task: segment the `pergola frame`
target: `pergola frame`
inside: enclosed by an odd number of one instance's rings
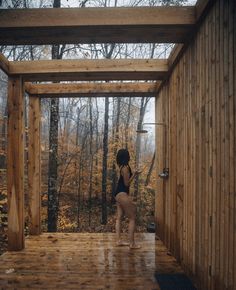
[[[197,26],[202,16],[214,1],[207,1],[199,0],[195,7],[163,7],[141,8],[114,8],[68,9],[0,10],[0,44],[46,44],[84,42],[88,43],[111,42],[169,42],[182,43],[175,46],[168,60],[57,60],[13,62],[7,60],[4,56],[0,54],[0,68],[9,76],[8,95],[8,141],[7,164],[8,216],[8,250],[20,250],[24,248],[24,100],[25,90],[29,95],[29,146],[28,150],[29,158],[28,168],[29,198],[30,234],[38,235],[41,231],[40,209],[41,205],[40,194],[40,120],[41,116],[40,107],[40,98],[45,97],[85,96],[136,95],[156,95],[161,85],[167,78],[188,42],[189,34],[194,33]],[[128,83],[124,82],[106,83],[33,84],[29,81],[96,81],[99,80],[109,81],[127,80],[138,81],[156,80],[156,82],[142,82]],[[162,204],[161,197],[162,180],[158,180],[159,194],[157,198],[160,208]],[[163,142],[159,141],[158,151],[162,152]],[[161,225],[162,216],[156,216]],[[162,122],[160,114],[157,122]],[[163,137],[164,133],[160,134],[160,141]]]

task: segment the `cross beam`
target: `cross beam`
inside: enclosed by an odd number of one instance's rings
[[[0,69],[2,69],[8,76],[9,72],[9,61],[5,58],[3,54],[0,53]]]
[[[25,61],[9,62],[9,75],[22,75],[24,81],[78,81],[111,80],[161,80],[165,78],[168,70],[168,65],[167,60],[141,59],[127,59],[111,60],[105,59],[107,60],[51,60],[29,61]]]
[[[123,96],[155,96],[159,88],[161,82],[143,83],[145,82],[125,83],[119,82],[121,83],[61,83],[43,84],[39,84],[25,83],[25,88],[26,92],[33,96],[44,97],[86,97]]]
[[[175,7],[140,7],[132,8],[128,7],[116,8],[86,8],[34,9],[0,9],[0,44],[8,45],[41,44],[63,44],[86,43],[179,43],[185,42],[194,27],[196,22],[195,7]]]

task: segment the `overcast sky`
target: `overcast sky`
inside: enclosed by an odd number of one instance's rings
[[[147,4],[151,2],[156,4],[154,5],[158,5],[159,1],[157,0],[152,1],[148,0],[138,1],[139,0],[108,0],[107,2],[107,6],[109,6],[113,7],[115,2],[115,1],[117,2],[117,6],[134,6],[134,3],[140,3],[136,6],[149,6],[149,4]],[[79,7],[81,2],[83,2],[80,0],[61,0],[61,3],[62,7]],[[86,2],[86,6],[98,6],[100,2],[100,1],[96,0],[89,0]],[[189,0],[183,5],[195,5],[197,1],[198,0]],[[102,1],[101,2],[105,2],[103,1]]]

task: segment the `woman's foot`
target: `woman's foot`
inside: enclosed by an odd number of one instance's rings
[[[130,249],[140,249],[141,247],[141,245],[135,244],[130,244]]]
[[[117,242],[116,245],[117,246],[129,246],[129,243],[124,241],[121,241],[121,240]]]

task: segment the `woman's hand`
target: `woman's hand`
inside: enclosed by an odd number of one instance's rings
[[[136,168],[134,172],[134,175],[138,175],[142,173],[142,170],[138,168]]]

